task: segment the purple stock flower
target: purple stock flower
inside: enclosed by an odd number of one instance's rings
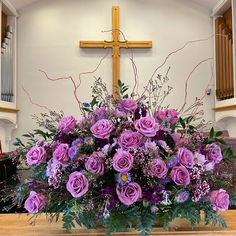
[[[68,154],[71,159],[75,157],[76,157],[77,153],[78,155],[79,148],[77,146],[73,146],[69,148],[68,153]]]
[[[167,167],[172,169],[174,167],[178,164],[178,161],[177,156],[172,156],[167,162]]]
[[[138,107],[137,102],[130,98],[122,98],[124,99],[120,99],[119,102],[118,107],[120,111],[127,112],[134,112],[137,108]]]
[[[183,192],[178,192],[176,196],[176,202],[181,203],[182,203],[188,200],[189,196],[189,194],[185,191],[181,191]]]
[[[128,173],[119,173],[118,176],[118,183],[123,186],[124,185],[125,185],[131,182],[131,175]]]
[[[77,124],[77,120],[73,117],[74,116],[68,115],[66,116],[65,116],[60,120],[58,124],[57,129],[64,132],[69,132],[73,130],[73,128],[74,130]]]
[[[111,136],[110,135],[114,128],[114,123],[113,125],[112,121],[105,119],[100,119],[102,120],[98,120],[91,128],[92,129],[90,129],[93,134],[96,138],[103,139],[107,139]]]
[[[143,117],[138,120],[135,121],[135,129],[144,135],[148,137],[154,137],[159,129],[159,125],[155,120],[153,117],[145,116],[147,117]]]

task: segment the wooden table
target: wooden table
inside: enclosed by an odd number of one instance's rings
[[[93,230],[88,230],[80,228],[74,229],[70,233],[63,230],[61,222],[49,224],[45,219],[45,216],[43,215],[38,219],[35,226],[30,225],[28,221],[29,217],[25,214],[17,215],[19,214],[0,214],[0,236],[57,236],[55,235],[63,236],[93,236],[104,235],[103,229]],[[227,229],[207,227],[201,224],[197,227],[193,229],[191,227],[186,221],[182,220],[175,220],[175,225],[179,227],[176,230],[172,224],[167,232],[161,228],[154,228],[152,234],[153,235],[169,235],[173,236],[178,235],[207,235],[211,236],[216,235],[229,235],[236,236],[236,210],[231,210],[221,214],[225,217],[228,225]],[[125,233],[117,233],[113,235],[139,235],[135,230]]]

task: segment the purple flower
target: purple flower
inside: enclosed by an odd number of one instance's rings
[[[164,161],[160,158],[158,158],[151,160],[151,161],[148,166],[148,173],[150,176],[154,176],[163,179],[161,178],[165,178],[167,175],[168,170],[166,165]]]
[[[167,166],[168,168],[172,168],[176,166],[178,163],[178,161],[177,156],[172,156],[167,162]]]
[[[45,161],[46,159],[46,152],[44,148],[44,147],[35,146],[33,147],[28,151],[26,155],[27,161],[28,164],[31,165],[38,165]]]
[[[76,125],[77,125],[77,121],[73,116],[69,115],[65,116],[59,121],[57,128],[59,131],[68,132],[73,131],[71,130],[75,129]]]
[[[220,146],[219,146],[214,143],[210,144],[207,144],[206,147],[206,157],[209,162],[220,163],[220,162],[222,159],[222,154]]]
[[[31,214],[39,213],[40,210],[45,206],[46,198],[43,194],[39,194],[34,191],[31,191],[29,196],[26,200],[24,206],[25,209]]]
[[[170,153],[172,153],[172,151],[165,141],[163,140],[158,140],[158,144],[163,148],[165,152]]]
[[[53,153],[53,158],[54,160],[59,162],[63,164],[66,164],[69,159],[68,160],[68,155],[67,155],[69,147],[69,145],[67,144],[60,144],[55,150]]]
[[[145,151],[148,153],[153,155],[154,154],[158,154],[159,152],[159,148],[156,144],[155,142],[148,140],[147,140],[144,145]]]
[[[138,105],[137,107],[137,102],[130,98],[124,98],[119,100],[118,108],[120,111],[127,112],[133,112],[137,109]]]
[[[210,195],[210,199],[213,209],[213,210],[218,211],[216,210],[223,211],[224,211],[228,209],[229,205],[229,195],[224,189],[220,189],[218,190],[212,191]]]
[[[190,184],[190,175],[187,169],[183,166],[177,166],[173,168],[171,172],[171,177],[174,182],[178,185],[181,185],[186,186]]]
[[[205,156],[200,153],[196,152],[194,154],[194,163],[199,165],[203,165],[206,161]]]
[[[103,175],[104,173],[104,163],[105,157],[103,153],[101,152],[93,152],[93,153],[87,160],[85,164],[85,168],[91,173],[99,175]]]
[[[178,162],[182,165],[188,168],[192,168],[194,163],[194,158],[193,153],[189,150],[185,148],[179,148],[177,154]]]
[[[87,137],[84,139],[84,143],[87,145],[92,146],[94,143],[94,141],[92,137]]]
[[[73,146],[69,148],[68,153],[68,154],[71,159],[75,157],[76,157],[77,153],[78,155],[79,148],[77,146]]]
[[[118,142],[120,146],[120,147],[125,148],[136,148],[140,146],[142,142],[142,135],[136,132],[130,131],[132,130],[128,130],[123,132],[122,132],[119,138],[118,137]]]
[[[124,185],[125,185],[131,182],[131,175],[128,173],[119,173],[118,176],[118,183],[123,186]]]
[[[147,117],[143,117],[138,120],[135,121],[135,129],[144,135],[148,137],[154,137],[159,129],[159,125],[158,124],[153,117],[145,116]]]
[[[83,146],[83,140],[80,138],[78,138],[72,142],[72,146],[76,146],[78,150],[79,149]]]
[[[98,121],[91,127],[91,131],[96,138],[104,139],[108,139],[110,136],[110,135],[114,128],[114,123],[113,125],[112,121],[106,119],[102,119]]]
[[[176,123],[177,120],[179,115],[177,111],[173,109],[168,109],[164,110],[157,110],[154,115],[154,117],[158,120],[156,121],[160,122],[166,121],[172,124]]]
[[[69,179],[66,185],[67,190],[69,191],[74,198],[78,198],[84,195],[88,190],[89,182],[88,184],[88,179],[80,172],[75,171],[69,175]]]
[[[185,191],[181,191],[183,192],[178,192],[176,196],[176,202],[181,203],[182,203],[188,200],[189,196],[189,194]]]
[[[116,171],[121,172],[128,172],[133,166],[134,159],[132,155],[128,152],[121,149],[120,148],[114,156],[112,161],[113,167]]]
[[[142,196],[142,190],[138,183],[132,182],[127,185],[123,186],[117,186],[116,191],[117,194],[119,199],[123,204],[128,205],[128,206],[133,204],[135,202],[139,200]]]

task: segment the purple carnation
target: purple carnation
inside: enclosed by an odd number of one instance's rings
[[[129,149],[130,148],[137,148],[141,145],[142,141],[142,135],[136,132],[130,131],[132,130],[129,130],[122,132],[119,138],[118,137],[118,142],[120,146],[120,147]]]
[[[91,127],[91,131],[96,138],[104,139],[108,139],[110,136],[110,135],[114,128],[114,123],[113,125],[112,121],[106,119],[102,119],[98,121]]]
[[[76,125],[77,125],[77,121],[73,116],[69,115],[65,116],[59,121],[57,128],[59,131],[68,132],[73,131],[71,130],[75,129]]]
[[[135,121],[135,129],[144,135],[148,137],[154,137],[159,129],[159,125],[155,120],[153,117],[145,116],[147,117],[143,117],[138,120]]]
[[[88,179],[80,172],[74,171],[76,172],[71,173],[69,177],[69,179],[66,185],[67,190],[69,191],[74,198],[78,198],[84,195],[88,190],[89,182],[88,184]]]
[[[54,160],[59,162],[63,164],[66,164],[68,161],[69,160],[68,156],[67,152],[68,154],[69,145],[67,144],[60,144],[55,150],[53,153],[53,158]]]
[[[194,163],[194,158],[193,153],[189,150],[185,148],[179,148],[177,154],[178,162],[182,165],[188,168],[192,168]]]
[[[27,211],[31,214],[34,214],[39,213],[40,210],[45,206],[46,198],[43,194],[36,193],[35,191],[31,191],[29,196],[26,200],[24,206]]]
[[[220,163],[222,159],[222,154],[220,146],[219,146],[214,143],[210,144],[207,144],[206,147],[206,157],[209,162],[218,163]]]
[[[38,165],[45,161],[46,159],[46,152],[44,148],[44,147],[39,146],[35,146],[33,147],[28,151],[26,155],[27,161],[28,164],[31,165]]]
[[[119,102],[118,107],[120,111],[127,112],[134,112],[137,108],[138,107],[137,102],[130,98],[122,98],[124,99],[120,99]]]
[[[114,156],[112,161],[113,167],[116,171],[121,172],[128,172],[133,166],[134,159],[132,155],[128,152],[121,149],[120,148]]]

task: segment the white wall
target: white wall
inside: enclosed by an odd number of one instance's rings
[[[23,91],[21,86],[25,87],[34,101],[55,110],[62,110],[66,113],[71,113],[78,116],[79,112],[72,91],[72,85],[67,81],[50,82],[37,69],[44,69],[51,77],[70,76],[77,78],[80,72],[93,70],[106,51],[102,49],[79,49],[79,40],[110,40],[110,33],[101,33],[101,30],[111,30],[111,7],[116,4],[120,6],[120,21],[121,29],[128,40],[153,40],[153,49],[141,49],[133,50],[139,76],[139,85],[140,91],[150,77],[155,68],[161,63],[170,52],[183,46],[186,41],[204,38],[212,35],[212,20],[208,10],[187,0],[85,0],[43,0],[29,6],[21,11],[18,20],[18,105],[20,111],[18,115],[18,128],[14,136],[18,136],[36,126],[30,116],[43,110],[31,104]],[[173,107],[178,108],[183,104],[184,96],[184,82],[188,75],[197,63],[206,58],[213,57],[213,43],[211,38],[210,40],[190,45],[180,52],[169,59],[165,67],[159,72],[164,73],[170,65],[170,85],[174,86],[174,90],[167,100]],[[211,65],[208,61],[200,67],[193,75],[189,83],[189,102],[193,101],[196,96],[202,96],[211,76]],[[121,53],[121,80],[132,86],[133,82],[133,74],[130,59],[130,51],[123,49]],[[109,55],[94,75],[102,77],[111,92],[112,72],[112,65],[111,56]],[[91,96],[90,87],[93,81],[93,75],[83,76],[83,81],[79,91],[79,97],[84,101],[89,100]],[[204,103],[205,116],[206,120],[213,119],[214,99],[212,95],[207,97]]]

